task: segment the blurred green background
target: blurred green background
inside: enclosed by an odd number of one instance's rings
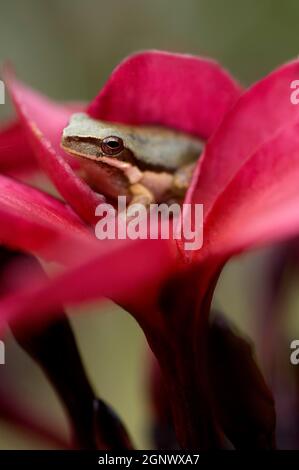
[[[299,2],[295,0],[188,0],[97,0],[54,0],[48,1],[26,0],[0,2],[0,62],[8,60],[13,63],[19,76],[34,87],[57,100],[90,100],[98,91],[115,65],[126,55],[139,49],[154,48],[210,56],[218,60],[245,85],[257,80],[279,64],[296,56],[299,49],[298,21],[299,15]],[[91,378],[99,394],[109,402],[123,418],[139,447],[150,447],[149,434],[150,412],[146,394],[148,354],[143,334],[130,316],[116,307],[107,306],[95,306],[72,318],[82,355]],[[234,319],[242,330],[254,337],[256,325],[254,311],[259,282],[256,274],[265,254],[258,253],[233,262],[226,268],[216,292],[216,305]],[[22,352],[10,338],[7,342],[6,366],[0,366],[0,376],[17,376],[17,392],[22,400],[49,414],[65,426],[63,412],[55,396],[37,367]],[[0,427],[0,448],[44,448],[49,444],[4,424]],[[11,112],[9,105],[0,106],[0,117],[7,117]],[[298,304],[292,302],[292,310]]]

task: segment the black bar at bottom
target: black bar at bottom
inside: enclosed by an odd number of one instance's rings
[[[156,465],[166,466],[170,465],[199,466],[202,468],[214,468],[214,465],[219,465],[219,469],[227,465],[231,468],[237,468],[250,467],[254,470],[255,467],[265,464],[271,465],[272,468],[286,468],[299,464],[299,451],[212,451],[208,452],[204,451],[128,451],[121,452],[97,451],[16,451],[11,450],[7,451],[0,451],[0,469],[13,467],[22,468],[38,468],[41,470],[45,468],[73,468],[100,468],[104,466],[113,466],[131,469]]]

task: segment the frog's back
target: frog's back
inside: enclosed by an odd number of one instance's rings
[[[164,167],[170,170],[175,170],[183,165],[190,163],[198,159],[204,145],[200,140],[182,133],[161,127],[148,126],[136,127],[127,135],[127,145],[140,160],[145,163]]]

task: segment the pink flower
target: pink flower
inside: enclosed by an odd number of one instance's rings
[[[1,317],[4,322],[54,313],[61,303],[73,304],[105,296],[125,305],[142,327],[161,368],[171,404],[177,439],[183,448],[221,446],[224,424],[215,404],[208,366],[208,320],[213,292],[222,268],[230,257],[253,248],[295,235],[299,232],[298,189],[299,165],[298,143],[299,109],[290,103],[290,84],[299,74],[299,62],[295,61],[283,66],[242,94],[239,86],[214,62],[192,57],[153,51],[137,54],[123,62],[113,73],[103,89],[87,109],[94,118],[141,124],[155,123],[172,127],[208,139],[204,154],[200,159],[185,201],[204,204],[204,244],[202,250],[187,253],[173,241],[152,241],[95,243],[84,222],[94,224],[94,207],[105,198],[91,190],[73,171],[74,162],[62,152],[59,146],[61,132],[72,112],[66,106],[56,105],[18,82],[9,73],[7,82],[19,116],[21,134],[31,148],[40,165],[54,183],[68,205],[4,177],[0,181],[0,210],[5,224],[1,224],[0,236],[5,244],[46,258],[67,262],[69,267],[53,280],[23,287],[1,301]],[[272,446],[274,419],[262,446]],[[19,228],[26,231],[25,238],[17,233]],[[233,400],[239,398],[234,396],[235,386],[231,391]],[[79,260],[75,253],[84,253]]]

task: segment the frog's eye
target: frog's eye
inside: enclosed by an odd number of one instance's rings
[[[123,150],[124,146],[123,141],[120,137],[114,136],[109,136],[102,140],[101,146],[102,152],[108,155],[115,155],[119,153]]]

